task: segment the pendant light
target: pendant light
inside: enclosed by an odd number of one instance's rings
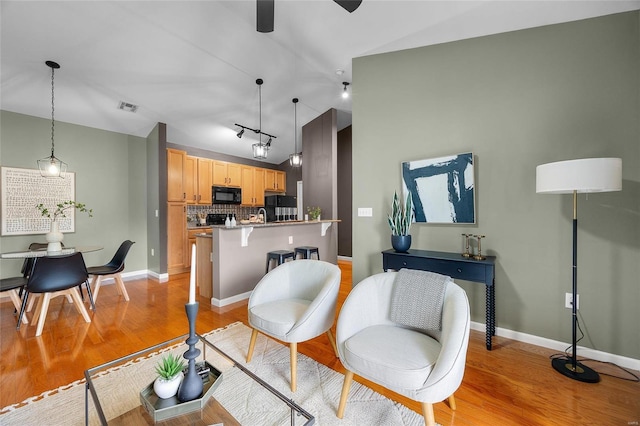
[[[51,148],[51,155],[42,159],[37,161],[41,176],[46,177],[60,177],[64,178],[67,168],[67,164],[54,156],[54,129],[55,125],[54,114],[54,73],[55,69],[59,69],[61,67],[58,63],[51,61],[45,61],[46,65],[51,68]]]
[[[297,108],[298,98],[293,98],[292,101],[294,105],[294,153],[290,154],[289,158],[290,166],[295,167],[301,167],[302,163],[302,152],[298,152],[297,145]]]

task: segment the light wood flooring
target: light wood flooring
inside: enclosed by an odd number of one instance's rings
[[[42,336],[35,338],[35,326],[22,326],[18,332],[12,304],[7,300],[0,303],[0,408],[80,379],[85,369],[188,332],[184,308],[188,295],[188,274],[173,275],[167,284],[145,279],[124,282],[132,301],[126,302],[118,293],[115,285],[102,285],[90,325],[85,323],[75,309],[62,298],[52,300]],[[452,411],[446,403],[435,404],[435,420],[443,425],[638,425],[640,420],[640,383],[604,376],[599,384],[586,384],[568,379],[553,370],[548,357],[555,351],[495,336],[492,351],[486,351],[483,332],[471,331],[464,382],[456,393],[457,411]],[[211,307],[206,299],[201,298],[196,330],[201,334],[239,320],[247,325],[246,301],[222,308]],[[298,345],[298,350],[337,371],[345,372],[325,336]],[[339,307],[351,288],[351,263],[340,261],[343,273]],[[367,382],[361,381],[380,392],[420,413],[420,405]],[[598,371],[619,374],[615,369],[595,363],[588,363]]]

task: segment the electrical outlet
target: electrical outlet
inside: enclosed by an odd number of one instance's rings
[[[288,239],[289,244],[293,244],[293,236],[289,236]]]
[[[565,308],[572,309],[573,296],[572,293],[565,293]],[[577,304],[576,308],[579,309],[579,293],[576,298]]]
[[[151,251],[151,255],[153,258],[154,254],[154,250],[152,247]]]

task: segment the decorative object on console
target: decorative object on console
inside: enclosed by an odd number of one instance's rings
[[[464,245],[465,247],[464,251],[465,250],[462,254],[463,257],[468,258],[472,256],[472,255],[470,251],[470,239],[469,237],[473,236],[473,234],[469,234],[463,233],[464,234],[460,234],[465,237],[465,241]]]
[[[257,130],[237,123],[234,124],[242,129],[237,134],[238,138],[242,138],[245,130],[250,130],[257,134],[259,138],[259,142],[252,145],[253,157],[257,159],[266,159],[272,140],[278,137],[275,136],[262,131],[262,108],[261,87],[264,82],[261,78],[255,80],[259,90],[259,126]],[[266,143],[262,143],[262,134],[269,138]]]
[[[55,69],[59,69],[61,67],[58,63],[51,61],[46,61],[45,64],[51,68],[51,155],[37,161],[41,176],[46,177],[60,177],[64,178],[67,168],[67,164],[54,156],[54,129],[55,125],[54,114],[54,75]]]
[[[481,244],[481,239],[487,237],[484,235],[472,235],[477,239],[478,247],[478,253],[475,255],[473,257],[474,260],[485,260],[486,258],[487,257],[482,255]]]
[[[158,376],[154,382],[153,389],[157,396],[163,399],[171,398],[177,394],[179,386],[183,378],[182,370],[184,367],[184,361],[177,355],[170,354],[163,357],[158,363],[155,370]]]
[[[412,195],[415,206],[415,221],[430,223],[471,224],[475,223],[475,192],[473,153],[464,153],[456,155],[408,162],[402,162],[403,193]]]
[[[293,98],[292,101],[294,104],[294,153],[289,155],[289,162],[292,167],[301,167],[302,163],[302,152],[298,152],[297,143],[297,108],[298,98]]]
[[[536,167],[536,192],[552,194],[573,194],[573,237],[572,290],[572,351],[571,356],[556,357],[552,359],[552,367],[565,376],[575,380],[594,384],[600,380],[598,373],[577,361],[577,235],[577,193],[621,191],[622,187],[622,160],[618,158],[588,158],[547,163]]]
[[[92,217],[92,209],[87,209],[85,204],[76,202],[72,200],[68,200],[57,204],[55,209],[52,213],[43,203],[36,205],[36,209],[40,210],[41,216],[51,219],[51,225],[50,230],[46,235],[46,239],[48,243],[47,251],[54,252],[62,250],[61,242],[65,236],[63,234],[59,229],[58,217],[66,218],[66,212],[71,209],[71,210],[78,209],[79,211],[88,213],[89,217]]]
[[[410,226],[413,220],[413,205],[411,193],[406,195],[404,204],[401,204],[397,193],[395,191],[392,204],[392,211],[390,215],[388,215],[388,223],[392,232],[391,239],[392,247],[398,252],[405,252],[411,247],[411,235],[409,235]]]

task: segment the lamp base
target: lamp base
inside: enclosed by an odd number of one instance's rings
[[[598,373],[592,369],[578,362],[574,371],[571,358],[561,357],[563,358],[556,358],[552,359],[552,367],[557,371],[565,376],[578,381],[589,383],[596,383],[600,381],[600,377]]]

